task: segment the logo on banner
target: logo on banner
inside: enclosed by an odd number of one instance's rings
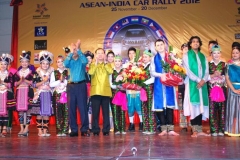
[[[240,14],[240,6],[238,9],[238,14]]]
[[[35,40],[34,43],[34,50],[46,50],[47,48],[47,40]]]
[[[38,26],[40,27],[35,27],[35,37],[46,36],[47,36],[47,26]]]
[[[235,39],[240,39],[240,33],[236,33],[235,35]]]
[[[155,49],[155,44],[154,44],[157,39],[163,39],[168,45],[168,39],[167,41],[166,35],[163,29],[153,20],[148,17],[141,16],[137,15],[132,15],[134,16],[123,17],[125,18],[120,19],[112,25],[106,33],[104,41],[104,49],[109,50],[113,50],[115,54],[118,54],[122,56],[123,60],[126,60],[128,57],[127,52],[130,47],[134,47],[139,50],[140,50],[140,53],[144,53],[142,52],[147,49],[151,49],[154,53]]]
[[[240,4],[240,0],[236,0],[234,1],[238,4]]]
[[[37,15],[33,15],[33,19],[49,19],[50,17],[50,15],[49,14],[45,14],[48,10],[48,8],[47,8],[45,3],[41,4],[37,4],[37,9],[36,7],[35,13],[37,13]]]

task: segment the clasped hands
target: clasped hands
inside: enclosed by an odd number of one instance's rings
[[[70,48],[72,54],[73,52],[73,58],[74,60],[78,59],[77,49],[81,48],[80,47],[81,42],[79,38],[76,43],[71,43],[71,47]]]

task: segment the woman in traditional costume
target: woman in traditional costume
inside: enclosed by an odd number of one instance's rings
[[[109,76],[110,85],[112,89],[113,99],[111,106],[112,106],[113,119],[114,125],[114,130],[115,134],[126,134],[125,129],[125,112],[127,109],[127,105],[126,92],[123,88],[122,85],[123,81],[123,77],[121,74],[122,70],[123,72],[122,65],[122,57],[121,57],[117,55],[117,56],[114,57],[114,62],[115,68],[114,66],[113,74]]]
[[[8,111],[10,110],[14,110],[15,108],[16,102],[14,98],[14,90],[13,92],[14,80],[13,75],[12,73],[8,71],[8,66],[11,62],[11,60],[8,55],[3,53],[0,58],[0,134],[3,138],[4,137],[7,135],[7,129],[9,117],[8,116]]]
[[[185,84],[182,84],[178,86],[178,98],[179,114],[179,119],[180,117],[179,125],[183,131],[184,128],[187,131],[188,124],[187,119],[187,118],[188,117],[184,116],[183,105],[185,90]],[[188,46],[187,43],[183,43],[181,47],[182,55],[180,58],[182,59],[185,54],[187,54],[188,50]]]
[[[228,96],[226,108],[225,127],[225,134],[227,134],[229,136],[240,136],[240,116],[239,118],[240,112],[240,65],[240,45],[233,47],[232,52],[232,59],[228,64],[226,68],[226,80],[228,87]]]
[[[110,49],[107,53],[106,57],[107,63],[110,63],[112,68],[114,69],[114,65],[115,67],[114,62],[114,57],[115,55],[113,51],[111,50]],[[111,132],[114,131],[114,124],[113,117],[113,113],[111,105],[111,102],[110,105],[109,111],[110,125],[110,130]]]
[[[146,73],[146,81],[143,83],[145,84],[142,88],[146,91],[146,95],[147,97],[146,101],[142,101],[143,123],[143,133],[146,134],[154,134],[156,131],[156,125],[155,114],[152,110],[153,91],[153,89],[154,77],[151,76],[150,71],[150,65],[153,55],[151,52],[151,50],[144,50],[142,58],[144,66],[144,70]]]
[[[55,114],[56,120],[56,128],[57,136],[66,136],[68,133],[69,128],[68,115],[67,99],[66,94],[66,90],[68,75],[68,70],[64,67],[63,63],[64,57],[60,55],[57,58],[57,66],[58,68],[52,72],[50,80],[50,84],[49,84],[51,88],[55,88],[53,90],[53,106]]]
[[[92,110],[91,101],[90,94],[91,80],[91,76],[88,74],[89,68],[93,60],[94,56],[95,55],[91,52],[89,51],[85,51],[87,52],[84,52],[84,54],[88,61],[88,64],[86,66],[86,78],[87,88],[88,104],[88,111],[89,125],[89,129],[91,132],[92,128]]]
[[[213,45],[211,51],[212,59],[209,63],[209,71],[210,77],[211,77],[209,82],[210,104],[209,106],[210,108],[209,118],[210,122],[210,129],[212,136],[224,136],[225,118],[225,98],[224,91],[226,90],[225,85],[225,66],[226,66],[225,62],[221,61],[220,56],[221,58],[221,49],[219,45]]]
[[[34,72],[29,68],[29,64],[31,55],[31,52],[29,51],[25,52],[23,52],[20,56],[21,70],[20,68],[14,76],[15,81],[15,85],[17,88],[16,94],[17,102],[17,106],[16,108],[18,112],[20,125],[20,132],[17,134],[20,136],[28,136],[29,130],[28,126],[29,127],[31,119],[31,112],[30,114],[31,105],[30,105],[34,96],[34,92],[32,86],[33,76]]]
[[[49,84],[51,75],[54,70],[50,65],[51,65],[53,61],[53,54],[47,51],[41,51],[39,54],[39,58],[40,66],[36,71],[33,78],[33,87],[37,88],[36,92],[35,92],[33,100],[31,113],[35,115],[37,115],[36,122],[37,122],[38,136],[49,136],[51,135],[46,132],[48,131],[49,117],[53,114],[52,103],[52,92]]]

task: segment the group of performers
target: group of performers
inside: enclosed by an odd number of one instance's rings
[[[32,115],[36,115],[36,120],[38,132],[38,136],[45,137],[51,136],[48,129],[49,121],[49,117],[54,114],[56,118],[56,135],[73,137],[78,136],[78,128],[76,114],[78,108],[81,119],[81,136],[90,136],[90,131],[96,136],[100,135],[99,118],[100,108],[102,108],[103,120],[103,126],[102,131],[104,136],[108,136],[110,131],[113,130],[115,134],[124,134],[135,131],[134,115],[138,115],[140,121],[138,129],[144,134],[148,135],[155,134],[157,130],[157,122],[160,122],[160,131],[159,136],[169,135],[178,136],[174,129],[173,118],[175,109],[179,109],[180,119],[180,128],[186,128],[191,125],[192,133],[191,137],[206,136],[224,136],[224,134],[231,136],[240,136],[240,117],[238,116],[240,111],[240,78],[240,43],[234,42],[232,48],[232,59],[226,63],[221,57],[221,48],[216,41],[209,41],[209,51],[210,57],[207,58],[201,51],[202,41],[198,36],[192,36],[189,41],[181,46],[182,54],[177,56],[182,59],[182,66],[186,71],[186,77],[176,86],[169,86],[164,83],[168,79],[167,74],[163,68],[163,62],[167,62],[169,53],[166,49],[165,41],[160,39],[156,40],[155,45],[156,55],[149,50],[145,50],[139,60],[136,48],[132,47],[128,49],[128,56],[129,60],[124,64],[121,55],[115,55],[113,51],[106,53],[104,49],[98,48],[94,53],[87,51],[83,53],[80,49],[80,39],[76,43],[72,43],[70,49],[66,46],[64,56],[60,55],[55,58],[57,69],[50,67],[53,62],[53,54],[48,51],[41,51],[38,58],[41,65],[36,69],[30,63],[31,51],[23,51],[20,57],[20,66],[17,71],[11,68],[12,56],[8,54],[2,54],[0,58],[0,129],[2,138],[6,136],[8,127],[11,128],[12,112],[14,110],[18,111],[20,126],[19,136],[28,136],[29,132],[29,127]],[[135,89],[129,88],[124,85],[126,78],[122,75],[126,67],[140,67],[140,64],[145,74],[144,82]],[[209,119],[210,125],[210,134],[202,132],[202,120]],[[128,113],[130,124],[126,131],[126,111]],[[190,124],[187,118],[190,117]]]

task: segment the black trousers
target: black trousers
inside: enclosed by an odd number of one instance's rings
[[[194,126],[192,125],[197,125],[201,126],[202,124],[202,114],[200,114],[200,115],[191,120],[191,125]]]
[[[178,92],[181,93],[182,97],[182,102],[181,103],[183,104],[185,92],[185,84],[181,85],[179,85],[178,88]]]
[[[167,108],[165,109],[161,112],[156,112],[156,114],[159,120],[160,120],[160,123],[161,127],[163,125],[173,125],[173,109]]]
[[[82,132],[86,132],[88,131],[89,123],[88,117],[87,98],[87,87],[85,82],[82,83],[78,84],[68,84],[67,87],[68,109],[69,107],[69,120],[71,131],[72,132],[78,132],[77,118],[76,114],[77,110],[77,106],[80,113],[81,122],[82,126],[80,130]]]
[[[100,132],[99,121],[100,106],[102,107],[103,119],[103,127],[102,132],[109,132],[110,130],[109,110],[110,98],[111,97],[97,95],[93,95],[95,96],[91,96],[92,110],[92,120],[93,118],[92,125],[92,130],[95,134],[96,133]]]

